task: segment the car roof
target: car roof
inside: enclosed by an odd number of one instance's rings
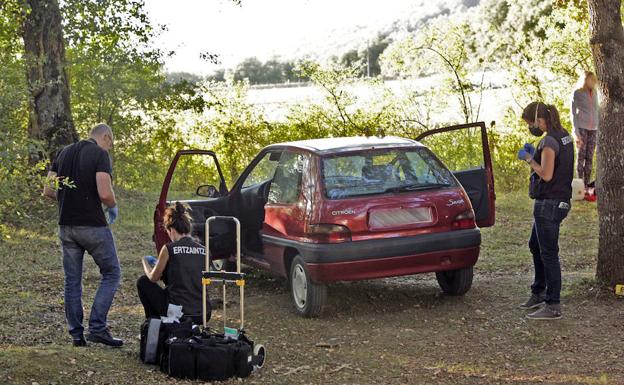
[[[362,136],[358,137],[347,137],[327,138],[303,140],[273,144],[266,148],[281,147],[292,147],[306,150],[317,154],[324,155],[335,153],[362,150],[376,148],[385,148],[406,147],[423,146],[418,141],[394,136],[386,136],[382,137],[374,136]]]

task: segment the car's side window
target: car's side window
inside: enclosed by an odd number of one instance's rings
[[[172,177],[167,193],[166,201],[205,199],[197,194],[197,190],[199,186],[206,185],[214,186],[218,191],[221,181],[215,161],[214,157],[204,154],[185,154],[180,157],[173,172]]]
[[[269,191],[269,195],[268,199],[269,203],[275,203],[282,204],[295,203],[298,199],[301,189],[301,184],[305,159],[303,154],[291,152],[284,152],[277,167],[274,178]]]
[[[244,188],[259,184],[268,181],[272,179],[274,175],[281,156],[281,152],[276,152],[267,152],[262,158],[255,166],[247,176],[243,183],[242,188]]]

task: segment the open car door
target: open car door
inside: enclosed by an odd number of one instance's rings
[[[486,127],[484,122],[473,123],[450,126],[429,130],[419,135],[416,140],[423,143],[435,153],[455,175],[468,195],[475,212],[476,222],[479,227],[486,227],[493,226],[495,222],[495,195],[493,171]]]
[[[214,215],[228,215],[228,192],[224,177],[217,159],[216,155],[213,151],[193,149],[178,151],[172,160],[164,180],[158,202],[154,212],[154,229],[153,238],[157,252],[170,241],[167,233],[163,225],[163,218],[165,210],[168,204],[177,201],[187,203],[192,209],[191,214],[193,219],[192,230],[192,235],[196,237],[203,243],[204,239],[205,218]],[[211,225],[211,234],[213,230]]]

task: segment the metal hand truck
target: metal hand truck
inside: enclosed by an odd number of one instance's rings
[[[202,272],[202,318],[204,331],[208,329],[207,320],[207,286],[213,283],[221,283],[222,287],[223,305],[223,319],[224,335],[231,338],[238,339],[241,334],[244,334],[244,298],[245,274],[241,272],[241,227],[240,222],[236,217],[228,216],[212,216],[207,219],[205,225],[205,271]],[[216,220],[221,220],[234,222],[236,230],[236,272],[232,272],[211,270],[210,259],[210,234],[209,229],[210,223]],[[227,301],[226,294],[228,284],[234,284],[239,287],[240,295],[240,326],[238,330],[227,327],[226,307]],[[258,369],[263,366],[266,354],[266,350],[263,345],[258,344],[254,344],[253,349],[253,363],[254,369]]]

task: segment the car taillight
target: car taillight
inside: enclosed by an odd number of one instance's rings
[[[313,224],[307,226],[307,234],[311,241],[317,243],[339,243],[351,241],[351,231],[346,227],[341,225],[331,224]]]
[[[452,229],[471,229],[476,227],[474,211],[471,209],[457,215],[452,223]]]

